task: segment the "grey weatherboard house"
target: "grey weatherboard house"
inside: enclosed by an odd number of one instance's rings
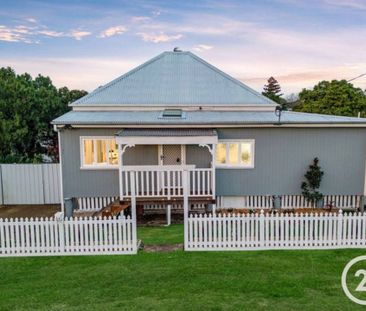
[[[363,195],[365,181],[366,119],[283,111],[280,125],[275,112],[275,103],[191,53],[178,51],[161,54],[71,104],[73,110],[52,121],[60,137],[63,197],[85,199],[118,198],[124,202],[136,198],[143,203],[180,203],[186,185],[190,202],[197,203],[216,203],[224,207],[242,207],[247,197],[268,197],[273,195],[292,196],[301,194],[300,186],[305,172],[314,157],[318,157],[325,174],[320,190],[327,195]]]

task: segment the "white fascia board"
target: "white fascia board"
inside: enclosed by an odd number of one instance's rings
[[[191,144],[217,144],[218,140],[217,136],[168,136],[170,137],[162,136],[136,136],[122,137],[116,136],[116,144],[139,145],[148,145],[165,144],[169,145],[184,144],[182,145]]]
[[[262,104],[260,105],[247,105],[225,106],[142,106],[144,105],[124,106],[107,105],[99,106],[84,106],[76,105],[72,106],[72,111],[162,111],[165,109],[181,109],[184,111],[274,111],[276,105],[268,104]]]

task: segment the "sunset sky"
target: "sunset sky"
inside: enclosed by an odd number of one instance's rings
[[[34,75],[38,74],[49,75],[57,86],[67,86],[71,88],[81,88],[90,91],[164,51],[171,50],[176,46],[191,51],[239,80],[260,91],[270,75],[278,79],[285,94],[295,93],[304,88],[310,88],[320,80],[350,79],[366,72],[366,0],[332,0],[214,1],[130,1],[107,0],[103,1],[15,1],[0,1],[0,66],[11,66],[19,73],[28,72]],[[354,81],[355,85],[366,90],[366,76]]]

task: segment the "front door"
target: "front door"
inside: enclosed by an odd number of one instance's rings
[[[182,146],[180,145],[162,145],[161,163],[163,165],[182,165],[184,161],[183,157]]]

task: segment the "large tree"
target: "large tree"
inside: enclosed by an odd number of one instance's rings
[[[28,74],[17,75],[14,70],[9,68],[0,68],[0,163],[35,162],[39,162],[47,156],[54,161],[58,161],[57,144],[57,134],[54,132],[50,123],[53,119],[69,110],[68,103],[88,93],[76,90],[70,91],[65,87],[58,89],[53,85],[49,77],[39,75],[34,79]]]
[[[271,77],[267,80],[267,84],[264,86],[262,94],[267,97],[276,102],[285,108],[285,101],[282,97],[283,93],[282,95],[281,87],[277,80],[273,77]]]
[[[312,90],[304,89],[299,93],[299,99],[298,103],[294,108],[294,110],[304,112],[326,114],[349,116],[357,117],[360,112],[361,117],[366,117],[366,94],[359,88],[354,87],[353,85],[345,80],[333,80],[331,81],[320,81]]]

